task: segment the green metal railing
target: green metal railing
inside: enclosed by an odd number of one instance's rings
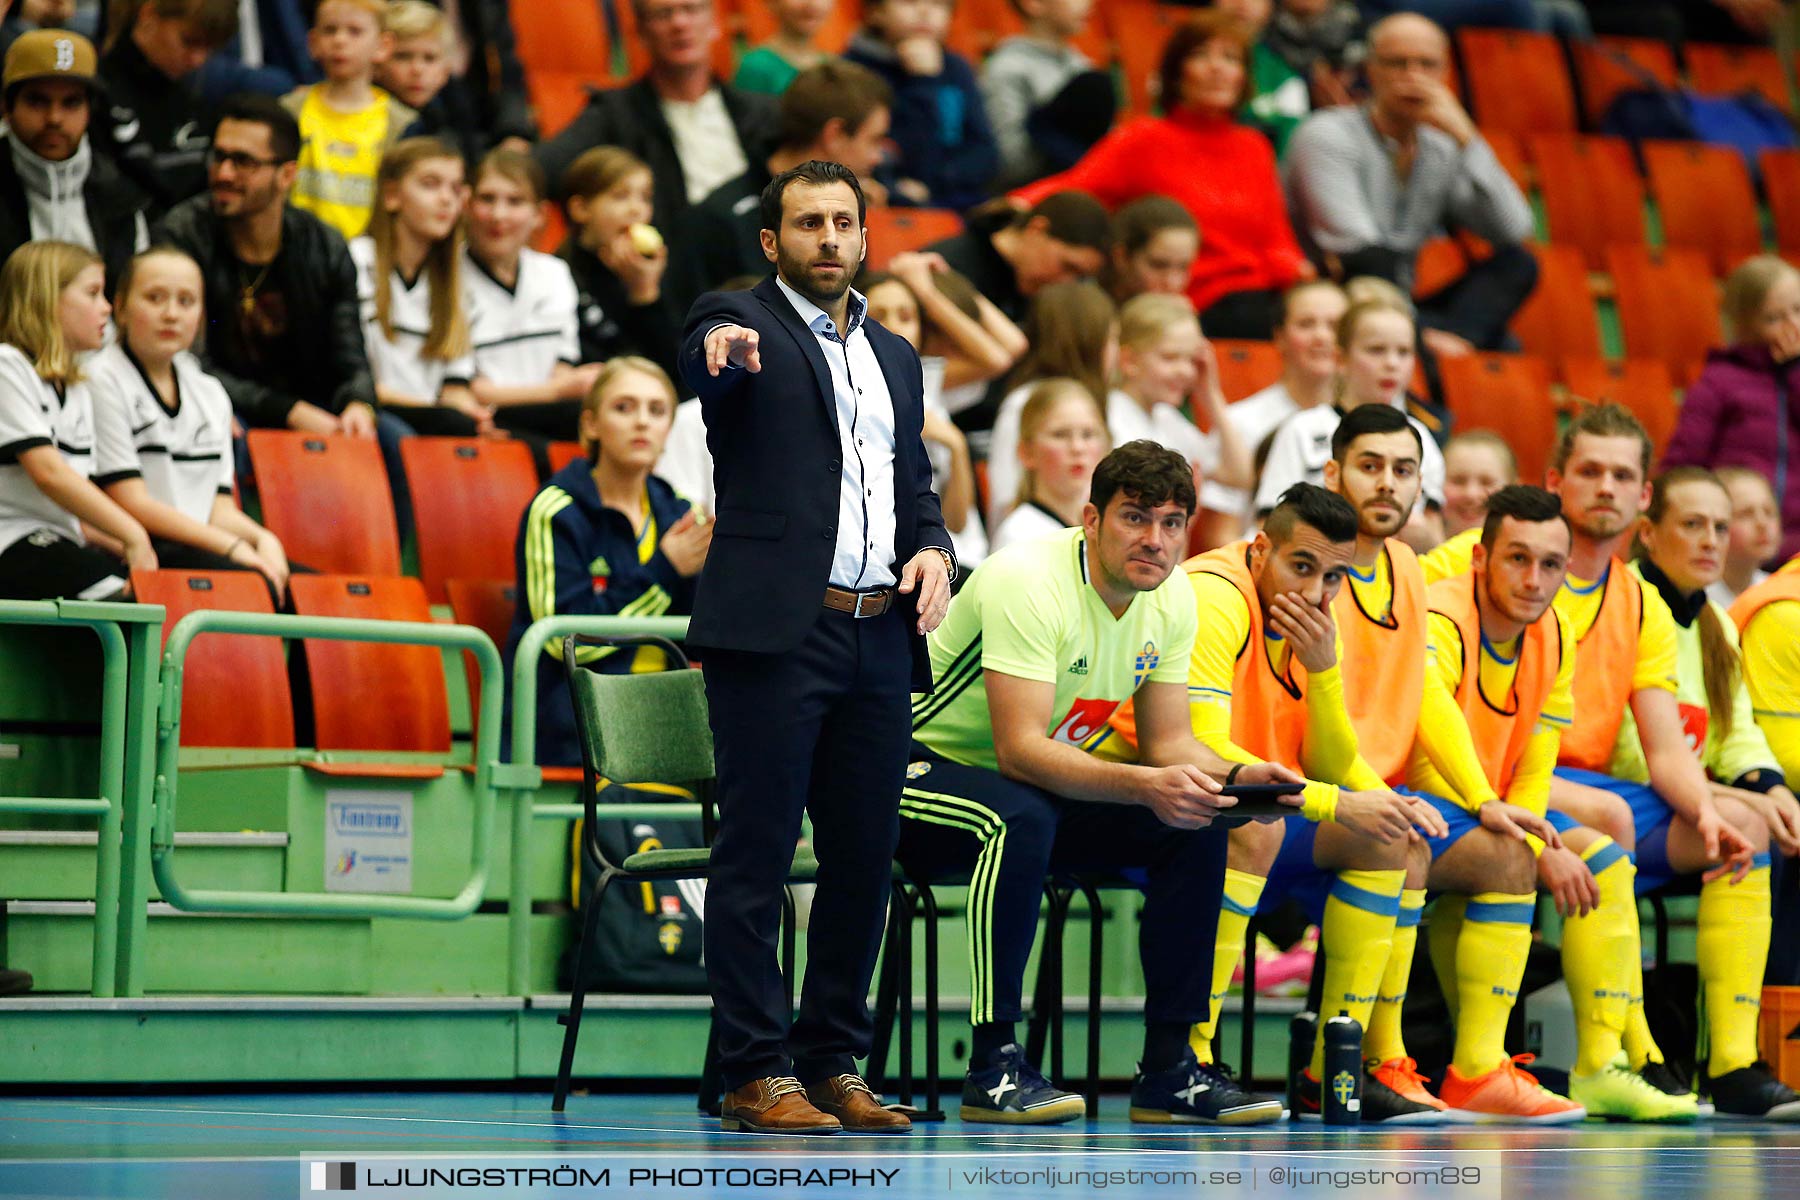
[[[184,616],[171,630],[163,653],[155,767],[155,814],[151,851],[152,870],[164,898],[176,908],[199,912],[320,916],[389,916],[451,920],[470,916],[482,901],[487,886],[499,739],[503,708],[501,659],[491,640],[478,629],[462,625],[205,610]],[[475,803],[469,877],[454,897],[438,898],[350,893],[338,894],[190,889],[175,874],[174,853],[183,666],[193,639],[205,632],[416,645],[463,650],[475,656],[482,684],[481,712],[473,752]],[[131,919],[141,923],[146,914],[142,905],[128,911]]]
[[[495,771],[495,786],[509,790],[512,822],[508,941],[508,993],[523,996],[529,991],[530,837],[534,819],[579,819],[585,814],[582,803],[536,804],[535,795],[542,785],[542,775],[535,758],[538,666],[548,642],[572,634],[595,636],[659,636],[678,641],[686,638],[688,621],[685,617],[645,617],[551,616],[532,623],[523,634],[514,657],[511,762]],[[666,803],[608,804],[606,814],[624,819],[700,819],[700,804]],[[486,728],[488,687],[483,683],[483,721]]]
[[[165,612],[158,606],[60,600],[52,601],[0,601],[0,625],[83,627],[94,631],[103,652],[97,797],[0,797],[0,813],[97,817],[95,904],[91,985],[95,997],[112,997],[131,976],[127,959],[132,951],[141,955],[141,943],[120,936],[129,899],[122,898],[122,882],[137,883],[125,846],[128,842],[125,818],[132,792],[140,792],[148,770],[139,728],[147,725],[145,706],[132,702],[153,674],[152,648]]]

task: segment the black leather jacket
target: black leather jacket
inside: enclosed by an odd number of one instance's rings
[[[355,269],[343,237],[312,215],[288,204],[283,214],[281,251],[270,266],[278,275],[286,333],[266,362],[252,361],[230,322],[240,322],[247,270],[233,254],[223,220],[213,214],[209,195],[201,194],[172,208],[159,227],[157,238],[185,250],[199,262],[204,280],[207,326],[201,356],[206,368],[223,382],[237,414],[246,426],[281,427],[295,403],[303,399],[337,414],[353,401],[375,405],[375,390],[363,340]]]

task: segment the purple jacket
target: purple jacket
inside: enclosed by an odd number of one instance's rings
[[[1663,467],[1694,465],[1705,467],[1742,466],[1758,471],[1771,481],[1780,504],[1783,530],[1781,557],[1786,558],[1800,551],[1800,359],[1778,366],[1765,346],[1740,344],[1710,351],[1704,371],[1685,395],[1676,428],[1663,458]]]

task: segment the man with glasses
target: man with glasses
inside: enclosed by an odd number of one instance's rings
[[[88,134],[97,60],[93,44],[77,33],[56,29],[38,29],[20,36],[6,52],[0,88],[7,128],[0,160],[0,262],[27,241],[52,239],[78,244],[101,255],[110,285],[133,253],[147,246],[146,197],[124,178],[110,159],[96,150]]]
[[[355,270],[343,237],[318,219],[287,202],[295,180],[300,136],[295,119],[272,98],[245,94],[224,102],[207,157],[208,192],[176,205],[161,224],[159,237],[191,255],[200,265],[205,285],[206,326],[203,355],[206,368],[223,382],[243,425],[371,437],[375,432],[375,393],[361,330]]]
[[[775,98],[739,91],[713,75],[714,46],[721,34],[714,0],[631,0],[630,12],[649,62],[643,76],[627,86],[594,92],[587,107],[559,134],[539,147],[538,157],[554,190],[560,194],[562,176],[581,153],[596,146],[615,145],[633,152],[650,166],[654,179],[654,224],[666,232],[673,231],[683,213],[775,151],[777,116]]]
[[[1521,243],[1533,233],[1532,208],[1457,100],[1446,79],[1450,46],[1444,31],[1426,17],[1404,12],[1378,21],[1370,30],[1367,72],[1371,95],[1366,105],[1333,107],[1312,113],[1293,134],[1282,168],[1290,213],[1302,245],[1324,272],[1339,281],[1366,274],[1386,278],[1411,293],[1418,249],[1443,226],[1465,229],[1491,243],[1495,251],[1452,283],[1419,301],[1423,346],[1438,357],[1501,349],[1508,321],[1536,287],[1537,263]]]

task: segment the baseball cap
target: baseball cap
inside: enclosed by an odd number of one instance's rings
[[[6,53],[3,71],[0,75],[0,91],[9,95],[18,84],[40,78],[66,78],[78,80],[92,88],[97,67],[97,56],[92,43],[79,33],[57,29],[37,29],[25,33],[16,39]]]

